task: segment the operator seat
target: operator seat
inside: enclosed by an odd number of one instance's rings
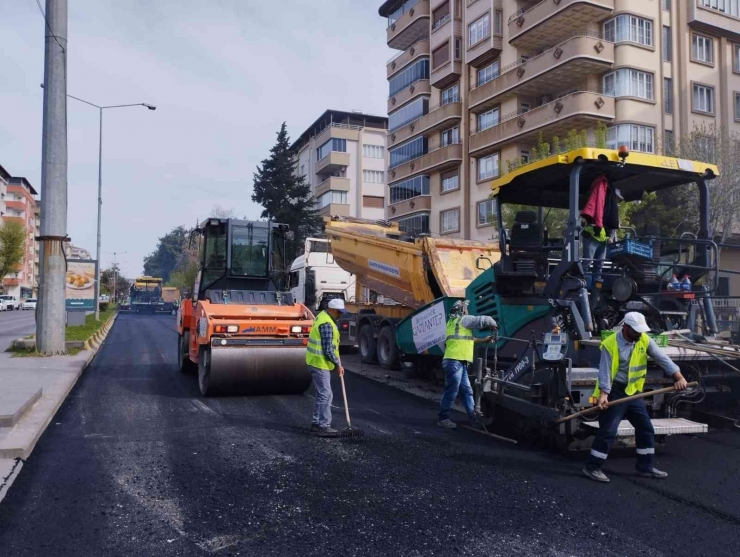
[[[510,233],[508,244],[508,254],[494,265],[494,271],[498,288],[503,293],[513,294],[528,291],[536,281],[544,279],[546,260],[542,243],[542,226],[537,220],[537,214],[532,211],[518,211]]]

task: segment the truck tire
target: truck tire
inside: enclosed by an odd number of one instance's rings
[[[377,357],[378,361],[383,368],[388,369],[396,370],[400,368],[399,353],[395,340],[394,327],[386,325],[381,330],[378,336],[377,343]]]
[[[374,336],[373,329],[370,324],[367,323],[361,327],[358,337],[358,343],[361,359],[363,363],[377,363],[377,341]]]
[[[189,330],[178,336],[178,368],[181,373],[193,373],[197,368],[196,366],[189,357],[189,346],[190,332]]]
[[[210,395],[210,376],[211,356],[210,347],[206,346],[201,346],[199,349],[198,374],[198,378],[199,388],[202,396],[207,397]]]

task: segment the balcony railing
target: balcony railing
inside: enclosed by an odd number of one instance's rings
[[[439,28],[451,20],[451,16],[452,15],[448,14],[445,16],[433,23],[432,28],[432,32]]]

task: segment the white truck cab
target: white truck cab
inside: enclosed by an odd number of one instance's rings
[[[305,249],[304,254],[296,258],[293,262],[290,269],[290,290],[296,301],[305,305],[310,309],[315,312],[322,308],[322,304],[333,298],[341,298],[347,302],[354,301],[355,291],[355,277],[341,268],[334,260],[332,255],[329,251],[329,243],[328,239],[308,238],[305,243]]]

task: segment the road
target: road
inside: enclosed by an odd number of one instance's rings
[[[35,321],[35,311],[27,310],[17,310],[13,311],[8,311],[0,312],[0,350],[6,350],[14,340],[24,337],[35,332],[36,328]]]
[[[367,431],[363,439],[329,440],[308,436],[307,429],[313,399],[308,395],[200,399],[194,376],[182,376],[176,369],[174,317],[120,315],[103,348],[58,413],[0,507],[0,545],[3,556],[230,555],[557,556],[737,556],[740,544],[740,433],[723,431],[701,438],[672,438],[658,463],[672,475],[663,483],[632,477],[632,457],[610,460],[611,485],[594,484],[580,475],[581,461],[529,448],[498,443],[470,431],[447,432],[434,427],[435,404],[350,373],[346,379],[354,425]]]

